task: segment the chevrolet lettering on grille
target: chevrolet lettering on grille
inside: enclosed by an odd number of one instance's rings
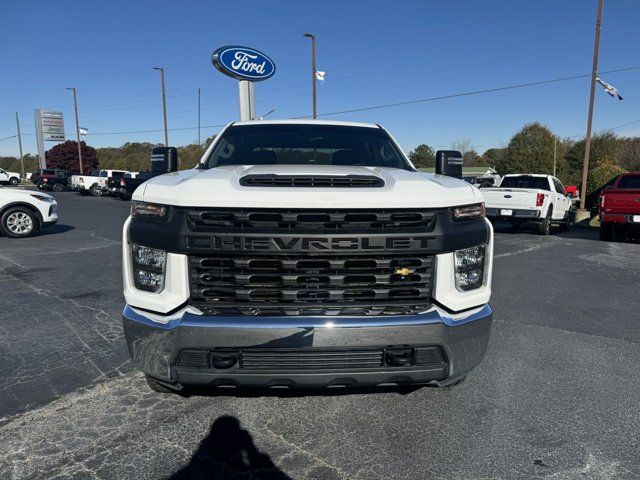
[[[333,237],[329,236],[307,237],[288,237],[280,236],[276,237],[254,236],[210,236],[211,246],[214,250],[233,251],[288,251],[293,252],[316,251],[342,251],[359,250],[364,251],[387,250],[403,250],[412,251],[428,249],[431,237],[425,236],[361,237],[357,236],[351,237]]]

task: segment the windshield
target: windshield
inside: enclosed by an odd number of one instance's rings
[[[622,189],[640,189],[640,175],[626,175],[621,178],[617,188]]]
[[[501,183],[499,188],[512,188],[535,189],[550,191],[549,183],[546,177],[536,177],[525,175],[521,176],[515,176],[505,177]]]
[[[377,128],[330,125],[290,124],[264,124],[262,125],[241,125],[228,127],[201,168],[210,168],[229,165],[337,165],[386,167],[410,170],[410,166],[404,159],[402,154],[384,130]]]

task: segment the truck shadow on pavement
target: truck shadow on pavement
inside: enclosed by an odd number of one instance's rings
[[[438,388],[427,385],[389,385],[387,386],[347,386],[325,387],[297,387],[293,388],[281,387],[244,387],[222,386],[190,386],[176,393],[185,398],[194,396],[209,397],[228,396],[242,398],[277,397],[282,398],[316,397],[381,394],[381,393],[403,395],[407,395],[424,388]]]
[[[259,451],[255,445],[251,434],[246,430],[241,428],[239,421],[233,416],[220,416],[213,424],[208,435],[203,439],[187,465],[172,475],[166,480],[207,479],[232,479],[237,478],[248,479],[291,480],[291,478],[279,469],[275,465],[268,455]]]

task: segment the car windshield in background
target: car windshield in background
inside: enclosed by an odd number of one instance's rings
[[[265,125],[238,125],[227,128],[211,153],[202,166],[204,169],[230,165],[328,165],[385,167],[411,170],[410,166],[384,129],[365,127],[322,125],[263,124]]]
[[[544,177],[522,176],[514,176],[510,177],[505,177],[501,183],[500,188],[518,188],[529,189],[550,190],[548,180]]]
[[[626,175],[621,178],[617,188],[622,189],[640,189],[640,175]]]

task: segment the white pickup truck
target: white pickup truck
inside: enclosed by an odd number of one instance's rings
[[[482,361],[489,337],[492,313],[489,303],[492,265],[493,235],[490,223],[485,220],[482,192],[457,178],[418,172],[386,130],[378,125],[316,120],[276,120],[233,123],[221,131],[195,168],[156,176],[141,184],[133,193],[132,214],[123,227],[124,330],[131,356],[155,391],[174,391],[194,384],[277,387],[411,384],[454,385]]]
[[[6,183],[14,186],[19,184],[20,182],[20,174],[15,172],[10,172],[0,168],[0,183]]]
[[[100,196],[108,192],[107,185],[107,179],[115,174],[120,174],[120,177],[129,172],[122,170],[94,170],[91,175],[73,175],[71,178],[71,189],[77,191],[82,195]]]
[[[574,222],[575,211],[570,198],[567,194],[560,180],[550,175],[538,174],[509,174],[503,178],[498,188],[486,188],[481,191],[485,197],[486,215],[491,220],[504,220],[510,222],[516,229],[526,223],[535,223],[539,234],[548,235],[552,224],[557,224],[560,228],[565,229]]]

